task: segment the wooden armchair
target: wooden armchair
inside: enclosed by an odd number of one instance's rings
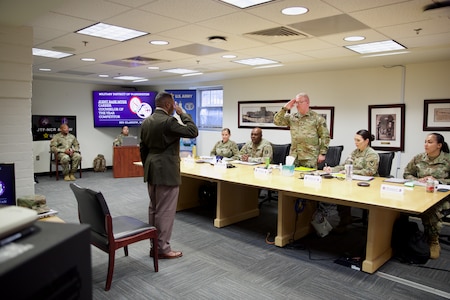
[[[59,170],[60,164],[58,158],[58,156],[56,152],[50,151],[50,156],[49,169],[50,177],[52,177],[53,171],[53,166],[55,166],[55,176],[56,180],[59,180]],[[82,178],[82,160],[80,160],[79,169],[79,177]]]

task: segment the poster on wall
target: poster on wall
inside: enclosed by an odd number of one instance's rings
[[[61,124],[67,124],[69,128],[70,133],[76,136],[76,116],[66,116],[44,115],[32,115],[32,129],[33,141],[51,140],[55,134],[59,133],[60,129],[59,128]]]
[[[167,93],[173,94],[174,99],[178,106],[181,107],[182,111],[190,115],[196,125],[196,98],[197,90],[166,90]],[[180,151],[182,156],[192,154],[192,148],[196,143],[196,139],[182,138],[180,141]]]

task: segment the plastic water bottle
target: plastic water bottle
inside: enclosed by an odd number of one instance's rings
[[[345,180],[350,181],[352,180],[353,171],[353,167],[352,162],[350,159],[346,165],[345,163]]]

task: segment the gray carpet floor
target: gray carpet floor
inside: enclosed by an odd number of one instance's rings
[[[430,260],[423,266],[407,265],[391,259],[374,274],[368,274],[333,262],[338,258],[364,256],[365,231],[361,224],[352,225],[346,233],[338,235],[334,234],[321,238],[311,235],[282,248],[266,243],[266,237],[269,232],[269,243],[276,233],[277,219],[277,203],[273,201],[262,205],[260,216],[219,229],[213,226],[214,213],[213,204],[206,204],[194,209],[177,212],[171,243],[173,249],[184,251],[181,259],[159,260],[159,273],[154,273],[152,261],[149,257],[149,242],[140,242],[129,246],[129,256],[125,257],[122,250],[117,250],[114,275],[111,290],[104,292],[108,258],[107,254],[92,246],[93,299],[289,299],[450,299],[450,246],[442,244],[441,257],[436,260]],[[113,216],[128,215],[147,221],[148,194],[142,178],[128,178],[114,179],[110,169],[103,173],[84,171],[83,178],[76,180],[79,185],[100,191],[104,194]],[[59,217],[69,223],[78,223],[76,200],[69,187],[69,183],[62,180],[57,181],[46,174],[39,174],[35,192],[46,196],[48,205],[59,212]],[[450,226],[446,226],[442,233],[450,234]]]

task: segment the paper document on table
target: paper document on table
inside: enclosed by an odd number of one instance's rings
[[[311,171],[317,170],[313,168],[303,167],[299,166],[301,167],[297,167],[293,170],[298,171],[306,172]]]
[[[374,177],[370,176],[366,176],[353,174],[352,177],[353,180],[365,181],[369,181],[374,179]]]
[[[255,165],[262,164],[262,162],[247,162],[238,160],[235,160],[231,162],[234,163],[246,165]]]
[[[383,182],[396,183],[403,184],[411,180],[400,178],[387,178],[383,180]]]

